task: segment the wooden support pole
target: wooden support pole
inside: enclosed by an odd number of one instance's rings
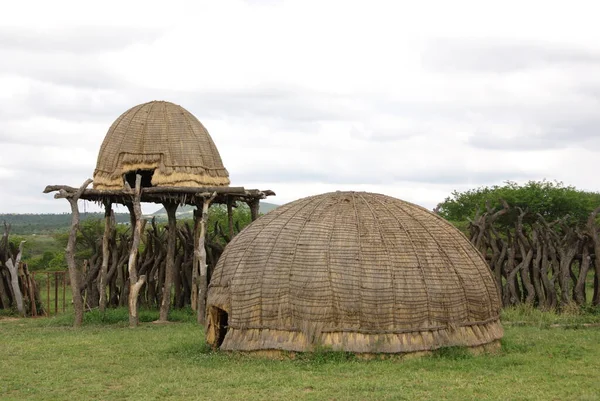
[[[192,265],[191,296],[191,306],[192,310],[197,311],[198,303],[198,297],[199,271],[199,266],[200,252],[198,247],[200,234],[200,221],[202,217],[202,209],[197,204],[197,206],[193,213],[194,219],[193,244],[194,244]]]
[[[197,319],[198,323],[204,325],[205,321],[206,307],[206,297],[208,285],[206,254],[205,244],[206,230],[206,226],[208,219],[208,210],[212,200],[216,197],[216,193],[213,193],[211,197],[203,199],[202,216],[199,223],[199,231],[197,239],[195,242],[194,257],[195,264],[193,269],[197,269],[199,273],[197,277]]]
[[[158,322],[167,322],[171,301],[171,296],[175,266],[175,252],[177,237],[176,212],[178,205],[177,203],[165,203],[163,204],[168,216],[168,230],[166,263],[165,278]]]
[[[99,280],[98,282],[99,298],[99,308],[100,312],[104,312],[106,307],[106,280],[108,269],[110,254],[109,244],[112,231],[112,224],[113,220],[112,205],[110,201],[104,203],[105,209],[105,223],[102,246],[102,262]]]
[[[233,239],[234,235],[233,213],[232,202],[233,204],[232,199],[231,197],[227,197],[227,208],[228,222],[229,234],[229,238],[230,242]]]
[[[133,212],[131,218],[132,222],[135,222],[133,229],[133,234],[132,245],[130,250],[128,266],[129,278],[129,295],[128,299],[129,313],[129,321],[130,327],[136,327],[139,323],[139,319],[137,307],[138,295],[141,288],[146,280],[145,274],[138,278],[137,271],[137,262],[138,250],[146,221],[142,219],[141,205],[140,201],[141,197],[141,175],[136,175],[136,185],[131,208]]]
[[[88,178],[75,194],[69,196],[61,190],[55,197],[66,197],[71,207],[72,215],[71,228],[69,234],[65,255],[68,267],[72,292],[74,312],[75,316],[74,321],[74,327],[81,326],[83,319],[83,301],[80,290],[80,278],[77,270],[75,258],[75,250],[77,233],[79,226],[79,215],[78,202],[79,198],[88,185],[93,181]],[[48,305],[48,315],[50,312],[50,305]],[[51,279],[48,276],[48,281]]]
[[[249,201],[247,203],[250,209],[251,215],[251,220],[254,221],[259,217],[259,205],[260,199],[256,198]]]

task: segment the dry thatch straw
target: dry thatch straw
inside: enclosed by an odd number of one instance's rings
[[[190,113],[182,107],[166,101],[152,101],[132,108],[121,115],[110,127],[99,152],[97,164],[94,174],[94,188],[102,190],[115,190],[124,188],[123,174],[140,170],[154,170],[152,186],[183,186],[192,187],[229,185],[228,173],[223,164],[217,148],[204,126]]]
[[[208,294],[207,342],[226,350],[254,351],[266,350],[309,351],[319,346],[359,353],[397,353],[426,351],[446,346],[463,346],[476,347],[497,341],[504,334],[499,320],[500,305],[498,288],[483,258],[465,237],[449,223],[423,208],[391,197],[372,193],[336,192],[301,199],[280,207],[251,224],[227,246],[215,269]]]

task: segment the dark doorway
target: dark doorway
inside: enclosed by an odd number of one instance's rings
[[[215,308],[216,311],[215,316],[216,317],[215,321],[215,325],[217,329],[217,335],[216,337],[217,341],[216,346],[219,347],[222,345],[228,329],[228,316],[227,312],[219,308]]]
[[[131,188],[135,188],[136,175],[141,175],[141,187],[143,188],[152,187],[152,179],[154,170],[134,170],[136,171],[131,171],[125,174],[124,177],[125,181],[129,184]]]

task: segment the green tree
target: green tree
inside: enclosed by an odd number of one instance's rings
[[[103,234],[104,230],[104,220],[99,218],[95,218],[82,221],[77,234],[77,239],[75,251],[75,256],[76,260],[81,261],[89,258],[93,255],[101,252]],[[66,248],[68,240],[69,232],[58,234],[56,234],[57,241],[61,244],[62,249]],[[64,260],[64,251],[54,257],[50,263],[53,267],[59,264]],[[129,228],[125,225],[125,229]],[[65,263],[62,267],[66,267]]]
[[[543,181],[530,181],[523,185],[508,180],[503,186],[482,187],[461,192],[455,191],[443,202],[438,205],[438,213],[448,220],[459,224],[473,218],[477,212],[486,212],[486,202],[495,211],[502,207],[500,199],[504,200],[511,206],[511,210],[496,222],[501,225],[512,225],[518,213],[517,207],[529,210],[524,223],[530,223],[536,220],[538,214],[550,221],[569,216],[571,223],[578,225],[584,225],[593,209],[600,205],[600,193],[579,190],[572,186],[565,186],[562,182],[542,180]]]
[[[215,234],[215,230],[220,230],[221,233],[228,237],[229,233],[229,225],[226,205],[219,204],[221,205],[216,205],[210,208],[207,226],[209,236],[213,236]],[[233,208],[233,221],[234,231],[237,235],[244,228],[251,223],[251,215],[249,207],[245,204],[239,203],[237,207]],[[217,234],[217,238],[222,237]]]

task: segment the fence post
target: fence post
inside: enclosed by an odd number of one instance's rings
[[[63,312],[67,311],[66,310],[66,272],[63,271],[62,274],[63,293]]]
[[[50,316],[51,307],[50,302],[50,273],[48,272],[46,272],[47,290],[47,310],[46,314],[49,318]]]
[[[62,284],[62,312],[66,312],[66,288],[67,284],[65,271],[44,271],[42,272],[30,272],[29,278],[30,282],[30,290],[32,303],[31,312],[31,316],[44,316],[48,317],[52,316],[52,309],[54,310],[54,316],[58,315],[60,308],[60,303],[61,291],[59,287]],[[45,289],[46,291],[46,298],[44,301],[44,285],[42,284],[38,287],[36,278],[45,277],[46,281]],[[36,304],[36,292],[39,297],[40,307],[42,307],[43,311],[39,311]],[[53,280],[54,284],[54,302],[51,300],[52,290],[51,285]],[[54,303],[54,307],[52,308],[52,303]]]
[[[55,316],[58,315],[58,294],[59,296],[58,287],[59,284],[58,279],[59,275],[58,272],[55,272],[54,276],[55,286],[55,309]]]
[[[36,293],[37,285],[35,278],[35,271],[32,271],[31,274],[30,291],[30,293],[31,313],[33,317],[37,317]]]

